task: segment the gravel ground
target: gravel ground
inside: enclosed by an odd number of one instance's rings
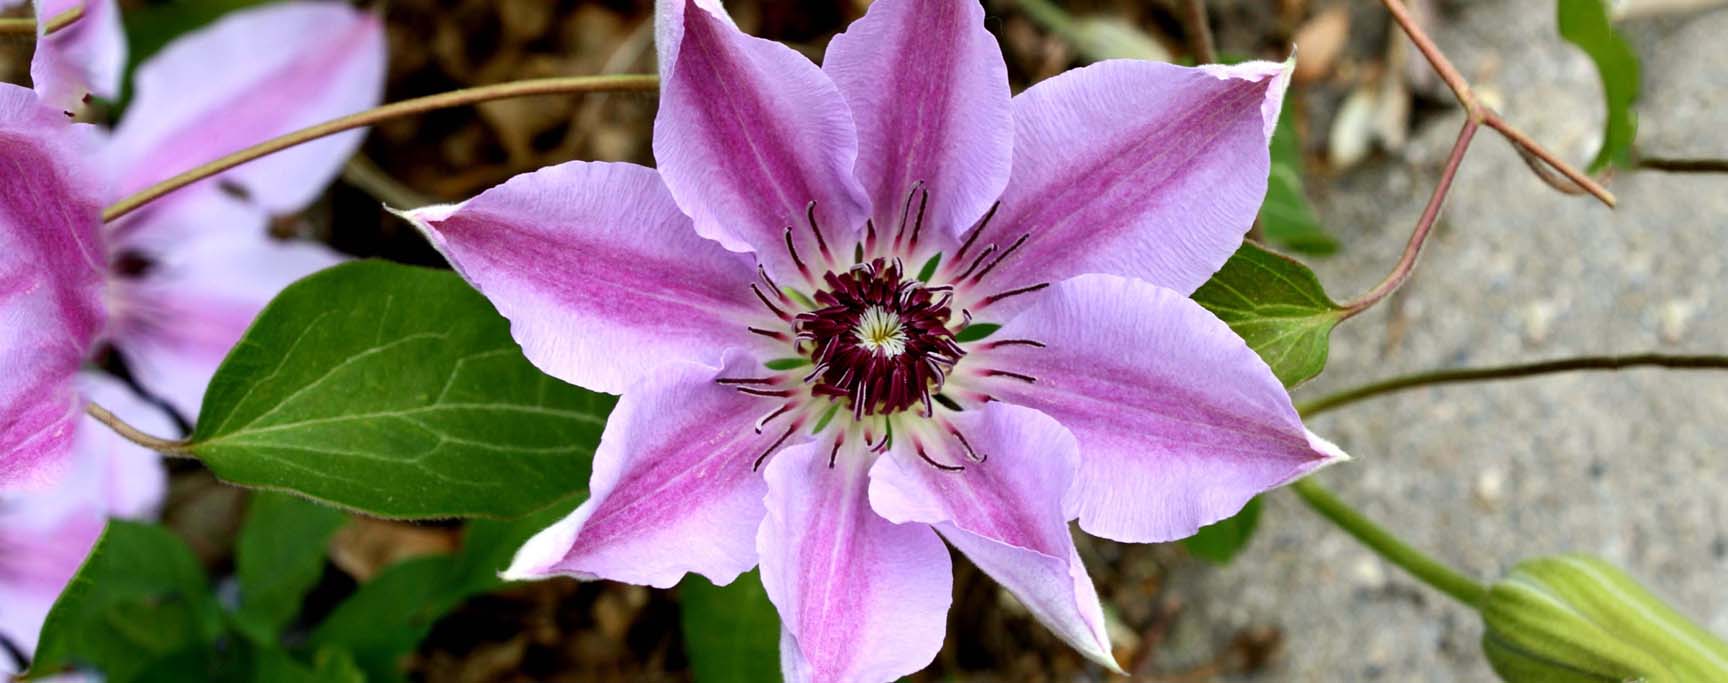
[[[1499,576],[1521,558],[1564,551],[1596,554],[1620,565],[1717,634],[1728,634],[1728,419],[1728,375],[1640,370],[1419,390],[1316,417],[1311,427],[1341,444],[1357,458],[1318,475],[1341,496],[1437,557],[1485,580]],[[1728,176],[1623,173],[1611,181],[1622,207],[1612,212],[1586,198],[1564,196],[1539,183],[1505,142],[1484,130],[1471,150],[1416,277],[1394,300],[1344,325],[1333,337],[1332,362],[1323,376],[1296,392],[1299,399],[1392,375],[1433,368],[1488,365],[1585,354],[1728,352],[1728,297],[1721,296],[1728,255]],[[1288,492],[1271,496],[1260,535],[1238,562],[1219,570],[1192,563],[1176,567],[1170,585],[1187,603],[1167,648],[1212,648],[1245,626],[1270,625],[1283,629],[1288,649],[1257,681],[1493,681],[1479,650],[1480,622],[1473,614],[1404,575],[1310,513]],[[1552,2],[1508,1],[1462,3],[1433,33],[1441,45],[1511,121],[1567,159],[1588,160],[1599,139],[1599,84],[1590,63],[1555,34]],[[1405,150],[1331,182],[1317,209],[1346,246],[1340,255],[1313,263],[1328,290],[1342,300],[1371,287],[1395,261],[1463,119],[1456,111],[1426,122]],[[1646,66],[1640,145],[1651,156],[1728,157],[1728,11],[1625,25]]]

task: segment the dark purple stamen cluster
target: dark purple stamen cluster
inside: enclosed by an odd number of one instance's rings
[[[940,389],[947,374],[964,354],[948,326],[952,294],[949,287],[929,287],[915,279],[905,278],[901,262],[876,259],[841,273],[825,273],[826,288],[814,295],[820,309],[796,315],[797,340],[808,345],[815,368],[806,379],[814,382],[813,393],[848,400],[855,416],[896,413],[920,404],[931,415],[931,395]],[[882,319],[890,315],[900,327],[890,348],[860,338],[858,330],[867,317]]]

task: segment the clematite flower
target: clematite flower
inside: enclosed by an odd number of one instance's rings
[[[1079,652],[1114,670],[1099,600],[1069,534],[1071,520],[1091,534],[1126,542],[1171,541],[1234,513],[1251,497],[1345,456],[1307,431],[1271,371],[1230,329],[1187,297],[1237,249],[1266,189],[1269,138],[1285,91],[1288,64],[1187,67],[1132,61],[1109,61],[1058,76],[1011,98],[1003,60],[973,0],[880,0],[831,44],[820,68],[785,46],[743,34],[713,1],[662,0],[656,11],[662,92],[653,141],[658,171],[628,164],[571,162],[519,176],[464,203],[404,213],[507,318],[526,355],[548,373],[588,389],[622,393],[596,452],[589,501],[524,545],[506,575],[517,579],[561,575],[669,587],[692,571],[724,585],[755,565],[783,620],[782,667],[789,680],[883,681],[924,668],[940,647],[952,582],[947,540]]]
[[[358,133],[329,138],[247,165],[173,193],[116,223],[101,224],[102,204],[194,166],[264,139],[377,104],[383,86],[383,25],[371,15],[337,3],[291,2],[236,13],[176,41],[138,67],[128,113],[112,133],[69,121],[48,93],[0,83],[0,304],[0,389],[0,489],[40,486],[53,481],[80,428],[81,395],[72,382],[78,367],[111,347],[122,357],[140,384],[191,418],[196,416],[207,380],[259,310],[284,286],[339,259],[322,245],[274,239],[266,230],[271,216],[301,210],[319,195],[361,141]],[[32,68],[54,60],[57,73],[104,72],[101,66],[79,69],[73,55],[92,54],[105,64],[116,48],[89,37],[105,35],[80,21],[46,38],[67,37],[94,42],[39,44]],[[87,13],[113,9],[97,1],[85,7]],[[52,90],[77,80],[37,83]]]

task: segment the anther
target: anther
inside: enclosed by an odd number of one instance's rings
[[[774,384],[778,378],[718,378],[714,380],[717,384],[728,385],[761,385]]]
[[[831,449],[828,466],[831,470],[835,467],[837,460],[838,452],[843,444],[845,435],[842,431],[836,438]]]
[[[990,255],[996,251],[997,247],[992,244],[983,250],[969,267],[959,275],[954,278],[955,282],[963,281],[977,269]]]
[[[1027,339],[1005,339],[988,342],[984,345],[984,348],[991,349],[1008,346],[1028,346],[1038,348],[1045,348],[1046,344],[1035,340]]]
[[[980,454],[971,445],[962,432],[957,429],[950,426],[950,433],[956,438],[966,451],[969,457],[976,462],[981,464],[987,461],[989,454]]]
[[[752,471],[758,471],[765,460],[779,448],[789,437],[789,436],[801,426],[800,422],[796,421],[786,429],[779,438],[774,441],[754,462],[752,466]]]
[[[794,319],[789,313],[777,306],[764,295],[756,283],[751,283],[751,289],[762,303],[782,321],[790,322]]]
[[[817,220],[815,211],[817,203],[813,200],[807,204],[806,213],[809,225],[817,241],[819,247],[819,251],[826,261],[832,262],[833,259],[823,233]]]
[[[1023,381],[1029,383],[1037,383],[1037,378],[1028,375],[1001,370],[995,369],[984,369],[983,374],[988,377],[994,377],[998,376],[1007,377]]]
[[[790,337],[783,332],[769,330],[753,327],[746,327],[749,332],[781,341],[791,341]]]
[[[918,197],[924,181],[916,181],[907,195],[894,240],[894,246],[898,251],[906,234],[906,230],[910,217],[913,200]],[[922,206],[920,212],[922,215]]]
[[[802,275],[808,280],[814,280],[806,264],[800,256],[794,244],[792,228],[788,226],[784,230],[784,239],[787,251]]]
[[[865,249],[867,257],[875,254],[877,246],[877,232],[873,219],[866,219],[866,232]]]
[[[759,264],[758,266],[759,276],[765,286],[776,294],[778,299],[783,303],[790,303],[790,299],[771,277],[766,271],[765,267]]]
[[[991,295],[983,299],[977,307],[981,309],[985,308],[999,301],[1016,296],[1036,292],[1049,287],[1050,283],[1048,282],[1010,290]]]
[[[754,430],[757,434],[761,434],[765,426],[776,418],[792,410],[793,404],[788,403],[783,405],[774,411],[760,418],[755,424]]]
[[[993,203],[986,213],[972,230],[967,238],[956,252],[953,258],[954,263],[963,262],[964,257],[971,246],[981,236],[1001,205],[1000,200]]]
[[[929,456],[921,444],[915,449],[918,456],[927,463],[941,471],[952,472],[957,472],[965,470],[965,466],[949,465],[945,465],[936,461]]]
[[[789,390],[768,390],[756,389],[748,387],[735,387],[735,390],[741,393],[757,396],[766,397],[785,398],[793,395],[795,391]]]
[[[1021,236],[999,255],[987,266],[974,277],[974,283],[979,283],[996,267],[1004,261],[1022,246],[1030,237],[1032,233],[1026,233]]]

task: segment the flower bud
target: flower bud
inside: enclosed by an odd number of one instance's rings
[[[1555,556],[1523,561],[1504,579],[1492,586],[1480,609],[1486,625],[1482,645],[1492,667],[1504,681],[1551,683],[1641,681],[1648,683],[1706,683],[1728,681],[1728,644],[1687,620],[1618,569],[1599,559],[1582,556]]]

